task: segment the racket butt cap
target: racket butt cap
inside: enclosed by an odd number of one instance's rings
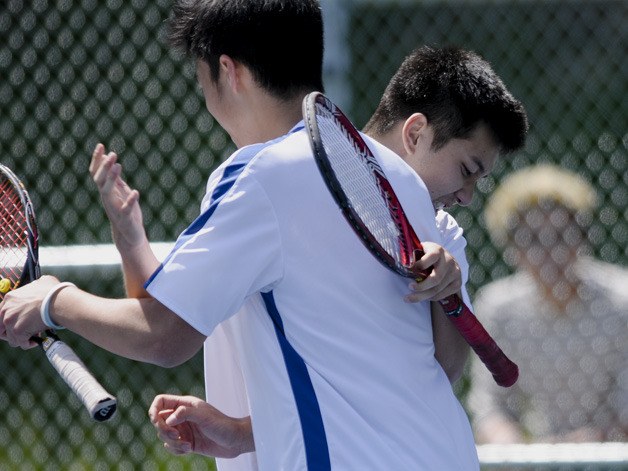
[[[493,375],[496,383],[500,386],[506,388],[510,387],[515,384],[518,379],[519,375],[519,370],[516,364],[511,362],[511,363],[505,371],[505,372],[499,375]]]
[[[102,422],[109,420],[114,414],[117,408],[117,401],[114,397],[109,397],[98,402],[90,412],[92,417],[95,421]]]

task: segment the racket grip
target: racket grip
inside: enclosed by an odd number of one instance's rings
[[[517,381],[519,374],[518,366],[508,358],[476,317],[464,303],[458,295],[452,295],[445,299],[440,301],[448,317],[494,377],[494,379],[499,386],[506,387],[510,387]]]
[[[83,363],[71,348],[48,330],[42,337],[40,343],[52,365],[84,405],[93,419],[100,422],[105,421],[112,417],[116,410],[117,404],[116,398],[108,393],[91,374]]]

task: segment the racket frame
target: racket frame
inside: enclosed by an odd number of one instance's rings
[[[326,184],[347,220],[367,248],[384,266],[405,277],[420,281],[429,275],[430,270],[416,271],[411,268],[415,261],[423,255],[423,249],[419,238],[406,217],[402,207],[392,187],[368,146],[356,128],[338,107],[321,92],[312,92],[303,99],[303,114],[305,125],[316,163]],[[353,144],[354,149],[365,159],[374,176],[381,197],[387,201],[391,217],[395,222],[399,231],[401,258],[401,263],[388,253],[366,226],[351,204],[334,171],[324,146],[317,119],[316,106],[323,107],[327,113],[331,114],[337,125]],[[497,384],[504,387],[510,387],[517,381],[519,373],[517,365],[508,358],[458,295],[455,294],[438,301],[445,313],[492,374]]]

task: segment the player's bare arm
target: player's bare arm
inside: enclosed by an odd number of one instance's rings
[[[113,152],[106,153],[104,145],[98,143],[93,152],[89,170],[99,192],[103,206],[111,224],[113,239],[121,257],[126,291],[129,297],[146,297],[147,293],[142,286],[159,265],[159,261],[154,254],[150,246],[143,224],[142,212],[139,203],[139,192],[131,188],[122,178],[122,167],[118,160],[118,156]]]
[[[412,292],[404,298],[408,302],[417,302],[425,300],[432,300],[431,307],[432,324],[436,358],[452,383],[460,379],[469,356],[470,347],[454,326],[447,318],[442,307],[437,301],[443,299],[452,294],[460,294],[462,283],[460,268],[451,254],[441,246],[434,243],[427,242],[423,244],[424,254],[414,265],[418,272],[431,267],[431,271],[428,277],[421,282],[411,281],[409,287]]]
[[[95,296],[75,287],[67,287],[57,293],[50,305],[51,317],[55,323],[65,327],[98,346],[116,354],[135,360],[171,367],[181,364],[198,352],[202,346],[205,336],[197,331],[162,304],[152,298],[130,299],[107,299]],[[45,329],[40,314],[40,308],[43,298],[58,281],[54,276],[44,276],[37,280],[8,294],[0,306],[0,317],[6,330],[3,337],[13,346],[30,348],[34,346],[31,336]]]
[[[451,383],[454,383],[462,377],[466,363],[469,357],[470,348],[469,345],[449,320],[444,312],[443,308],[438,302],[431,302],[431,312],[433,335],[435,350],[435,357],[447,375]]]

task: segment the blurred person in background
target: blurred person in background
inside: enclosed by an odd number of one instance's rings
[[[597,203],[596,193],[590,184],[575,174],[551,165],[544,164],[523,169],[508,176],[490,198],[485,210],[485,220],[492,239],[504,248],[506,261],[516,268],[515,274],[489,284],[479,291],[474,304],[477,314],[505,351],[520,366],[520,379],[511,389],[497,388],[484,367],[476,360],[472,365],[472,384],[468,402],[477,441],[483,443],[628,441],[628,278],[628,269],[592,259],[587,239],[587,230]]]

